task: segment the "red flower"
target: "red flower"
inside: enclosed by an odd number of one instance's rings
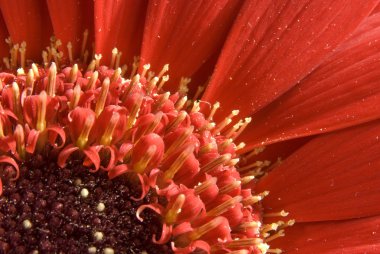
[[[74,153],[86,167],[107,172],[110,179],[128,175],[141,183],[141,200],[150,191],[154,191],[156,200],[140,206],[136,215],[143,221],[142,211],[150,209],[162,216],[162,235],[152,240],[161,244],[170,242],[175,253],[189,253],[198,249],[211,253],[280,253],[280,249],[290,253],[378,253],[380,249],[379,225],[380,221],[379,121],[380,97],[377,81],[380,77],[380,17],[377,0],[329,1],[186,1],[21,1],[0,1],[1,16],[0,23],[0,54],[5,56],[3,69],[14,74],[1,73],[0,142],[1,179],[12,182],[20,177],[19,166],[24,159],[46,151],[58,154],[58,165],[64,167]],[[30,60],[43,64],[33,66]],[[94,41],[93,51],[89,46]]]

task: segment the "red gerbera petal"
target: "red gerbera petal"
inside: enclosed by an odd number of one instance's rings
[[[380,143],[380,125],[377,121],[372,123],[343,131],[329,134],[316,138],[298,150],[281,164],[259,181],[257,191],[270,190],[270,195],[264,199],[264,206],[267,212],[285,209],[297,221],[316,221],[349,219],[379,214],[380,210],[378,203],[380,199],[380,159],[379,155]]]
[[[232,107],[240,110],[243,116],[253,113],[267,105],[297,83],[322,61],[328,54],[332,52],[339,43],[349,35],[372,10],[378,1],[353,1],[348,4],[345,0],[331,1],[313,1],[303,0],[301,1],[246,1],[227,40],[210,83],[203,98],[208,101],[213,102],[217,100],[223,102],[223,112],[227,115]]]

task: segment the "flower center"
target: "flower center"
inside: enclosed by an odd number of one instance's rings
[[[110,67],[101,66],[101,55],[96,56],[87,66],[86,51],[82,49],[81,61],[75,62],[72,55],[72,44],[67,45],[68,59],[60,49],[61,43],[52,38],[52,45],[43,55],[43,68],[31,63],[27,72],[21,67],[16,74],[0,73],[2,84],[0,111],[0,146],[1,178],[5,183],[2,204],[4,223],[4,247],[25,248],[29,251],[62,250],[67,247],[58,243],[70,239],[75,239],[91,253],[101,249],[106,254],[123,252],[125,247],[137,241],[135,250],[144,251],[160,243],[159,253],[168,253],[167,244],[177,253],[207,252],[216,253],[280,253],[281,249],[270,249],[269,242],[284,235],[283,228],[292,225],[294,221],[263,224],[264,217],[284,217],[288,214],[284,211],[262,214],[261,200],[270,192],[254,193],[254,187],[268,162],[256,162],[239,166],[240,157],[248,161],[261,150],[257,149],[247,154],[240,154],[245,145],[233,143],[250,123],[250,118],[236,121],[239,111],[233,110],[229,116],[218,122],[213,121],[220,103],[212,105],[198,99],[203,89],[199,88],[191,101],[186,96],[190,79],[183,78],[176,93],[164,92],[163,88],[169,77],[166,73],[170,67],[166,64],[156,76],[147,63],[138,70],[139,62],[137,57],[127,80],[125,67],[119,68],[121,52],[114,48]],[[17,50],[12,46],[10,59],[4,61],[12,69],[20,62],[22,67],[26,66],[24,54],[18,62]],[[38,245],[28,242],[28,238],[42,240]],[[33,193],[33,203],[23,199]],[[57,238],[64,231],[61,241]],[[27,48],[23,43],[23,55]],[[152,240],[146,244],[146,236]],[[157,215],[160,219],[157,227]],[[34,165],[42,162],[43,166]]]

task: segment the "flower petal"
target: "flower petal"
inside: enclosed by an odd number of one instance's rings
[[[131,0],[122,1],[112,0],[95,1],[94,12],[95,10],[95,49],[96,53],[102,53],[102,60],[104,64],[109,64],[111,60],[111,52],[114,47],[117,47],[122,53],[122,61],[128,61],[128,65],[133,62],[133,56],[138,55],[140,51],[144,25],[144,20],[148,1],[144,0],[139,1]]]
[[[325,254],[348,253],[357,253],[376,254],[380,252],[380,216],[374,217],[335,222],[309,223],[297,223],[293,226],[285,230],[286,236],[277,240],[273,241],[273,246],[283,249],[288,254],[298,253],[307,254],[321,253]]]
[[[253,116],[253,122],[242,135],[241,139],[248,143],[247,149],[251,146],[266,144],[298,137],[312,135],[347,127],[369,121],[380,117],[380,89],[377,84],[380,77],[380,64],[378,60],[380,56],[379,50],[380,46],[380,14],[376,14],[367,19],[358,29],[352,37],[337,48],[333,55],[329,58],[299,84],[266,108]]]
[[[141,56],[142,64],[146,63],[150,63],[154,71],[158,73],[164,64],[170,63],[170,74],[171,86],[165,84],[165,89],[170,88],[177,88],[179,79],[182,76],[191,77],[209,57],[219,50],[223,43],[231,24],[234,19],[241,4],[240,1],[227,0],[215,1],[160,1],[156,0],[149,2],[143,40]]]
[[[20,43],[25,40],[27,44],[26,58],[28,59],[41,60],[41,50],[46,46],[50,46],[50,36],[53,34],[47,7],[45,1],[38,1],[18,0],[16,1],[0,1],[0,7],[7,27],[13,42]]]
[[[9,31],[8,33],[7,28],[4,19],[0,12],[0,55],[3,56],[7,56],[9,53],[9,44],[8,46],[5,40],[8,38],[9,34]]]
[[[94,5],[92,0],[76,1],[78,0],[67,0],[63,1],[47,0],[47,3],[54,32],[58,39],[62,40],[63,46],[63,51],[66,53],[67,52],[66,47],[68,42],[72,42],[74,56],[78,57],[82,46],[83,34],[86,29],[90,30],[88,40],[87,42],[90,46],[93,39],[93,15]]]
[[[376,121],[365,125],[317,137],[291,155],[280,165],[259,181],[257,188],[258,192],[269,190],[271,194],[263,200],[267,212],[284,210],[290,212],[290,216],[300,222],[307,221],[339,220],[376,215],[380,213],[380,207],[377,202],[380,198],[380,158],[379,154],[380,144],[380,122]]]
[[[240,110],[242,115],[246,116],[255,112],[267,105],[285,92],[303,78],[342,42],[360,23],[364,18],[368,16],[378,1],[364,1],[356,0],[347,4],[346,0],[331,1],[327,0],[319,1],[289,1],[246,1],[230,33],[217,64],[215,72],[205,93],[203,99],[211,102],[218,101],[222,102],[224,115],[229,114],[232,106]]]

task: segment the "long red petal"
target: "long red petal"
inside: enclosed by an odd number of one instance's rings
[[[304,0],[300,1],[289,1],[246,1],[230,33],[218,62],[212,79],[204,95],[204,99],[211,102],[218,101],[222,102],[224,114],[229,114],[231,110],[235,108],[240,110],[243,116],[252,114],[270,103],[285,92],[308,74],[350,34],[372,10],[378,1],[365,1],[355,0],[348,3],[344,0],[331,1],[327,0],[319,1]]]
[[[6,163],[12,165],[14,168],[16,173],[14,177],[10,180],[17,180],[19,177],[20,172],[19,171],[19,167],[17,162],[12,158],[8,156],[4,155],[0,156],[0,163]]]
[[[141,56],[142,64],[147,63],[151,63],[153,69],[157,74],[164,64],[170,64],[170,85],[165,85],[165,89],[170,88],[177,88],[179,77],[184,76],[190,77],[196,72],[201,65],[221,47],[228,32],[231,24],[240,8],[241,2],[232,0],[210,1],[161,1],[155,0],[149,2],[143,40]]]
[[[100,157],[98,152],[96,148],[97,147],[92,146],[83,150],[83,152],[92,163],[93,164],[95,169],[93,170],[91,171],[93,172],[97,172],[95,171],[99,170],[100,164]]]
[[[66,166],[66,162],[70,155],[74,152],[78,150],[80,148],[73,146],[75,145],[69,144],[60,152],[58,158],[57,163],[59,167],[64,168]]]
[[[9,36],[9,32],[8,31],[4,20],[2,15],[0,15],[0,56],[3,57],[8,57],[9,55],[9,47],[5,41],[5,39]]]
[[[111,0],[101,0],[95,2],[94,10],[95,16],[95,49],[96,53],[102,53],[102,63],[108,65],[110,64],[111,58],[111,52],[114,47],[117,47],[122,53],[121,59],[129,64],[133,63],[133,57],[139,55],[143,33],[145,16],[147,5],[147,0],[135,1],[137,0],[127,0],[123,1]]]
[[[330,254],[344,253],[357,254],[361,253],[372,254],[380,253],[380,216],[361,219],[356,219],[347,221],[315,223],[297,223],[292,227],[285,229],[285,237],[279,239],[271,242],[271,246],[283,249],[288,254],[298,253],[299,254],[313,254],[317,253]]]
[[[380,117],[380,89],[378,85],[380,64],[378,60],[380,56],[379,50],[380,46],[380,13],[367,18],[350,39],[336,49],[333,55],[298,85],[277,100],[268,107],[253,116],[253,122],[243,134],[241,138],[251,146],[266,144],[302,136],[313,135],[359,124]]]
[[[47,4],[49,11],[52,24],[54,31],[55,36],[62,41],[63,45],[62,47],[65,54],[67,57],[67,43],[70,42],[73,44],[73,49],[74,57],[78,57],[81,50],[82,44],[83,34],[86,29],[90,30],[89,31],[89,37],[87,43],[89,49],[93,40],[93,19],[94,1],[90,0],[79,1],[75,0],[67,0],[63,1],[47,0]]]
[[[318,137],[302,147],[262,179],[258,182],[257,191],[269,190],[270,194],[264,200],[264,206],[267,212],[277,212],[283,209],[290,213],[290,217],[300,222],[308,221],[338,220],[370,216],[380,214],[380,207],[378,203],[380,199],[380,158],[379,154],[380,144],[380,122],[376,121],[365,125]]]
[[[41,50],[50,45],[50,36],[52,36],[53,32],[47,8],[45,1],[36,1],[22,0],[8,1],[4,0],[0,2],[0,7],[7,27],[13,42],[17,43],[21,43],[22,41],[26,41],[27,47],[26,55],[27,59],[40,60],[41,58]]]

